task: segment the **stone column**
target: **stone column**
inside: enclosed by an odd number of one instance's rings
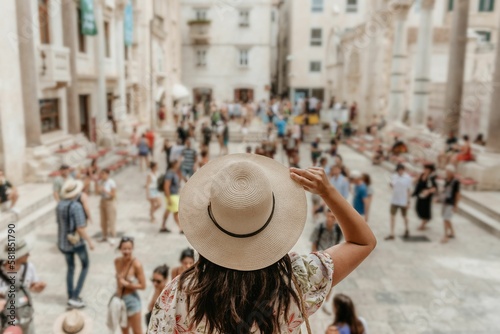
[[[24,71],[19,52],[23,44],[33,44],[31,26],[31,21],[27,20],[33,16],[16,15],[16,7],[21,1],[4,1],[0,1],[0,11],[3,15],[0,21],[0,31],[4,32],[3,38],[0,38],[0,48],[2,52],[2,59],[0,63],[0,104],[0,167],[4,172],[6,176],[15,186],[23,182],[23,173],[25,160],[26,142],[24,134],[28,135],[25,125],[25,115],[22,111],[27,109],[23,104],[24,93],[27,89],[32,95],[32,99],[36,100],[36,91],[30,91],[33,86],[23,87]],[[20,17],[25,19],[23,29],[18,29]],[[32,81],[36,81],[37,72],[32,72]],[[36,114],[36,120],[40,120],[40,116]],[[22,1],[26,5],[31,2]]]
[[[125,46],[124,35],[124,5],[118,5],[115,10],[116,10],[115,20],[116,42],[116,55],[118,71],[118,93],[119,99],[118,101],[119,107],[113,110],[115,119],[119,122],[123,121],[126,115],[126,89],[125,66],[125,54],[124,50]]]
[[[431,53],[433,41],[433,28],[432,17],[435,0],[424,0],[421,2],[420,17],[420,21],[418,35],[418,43],[414,85],[415,87],[413,101],[413,105],[411,111],[411,122],[413,126],[423,126],[425,121],[429,106],[430,84],[431,86],[430,75],[431,59],[432,55]]]
[[[81,132],[80,115],[77,86],[78,79],[77,78],[77,56],[79,51],[78,48],[78,29],[77,6],[75,2],[71,1],[67,1],[62,4],[64,14],[62,15],[63,25],[63,38],[64,44],[70,51],[70,66],[71,82],[67,88],[67,97],[68,129],[69,133],[73,134],[77,134]]]
[[[391,87],[389,101],[389,119],[392,121],[400,120],[404,114],[405,110],[405,76],[407,53],[407,28],[406,21],[412,1],[402,0],[398,0],[393,3],[391,8],[393,13],[394,27],[394,34],[392,58],[391,81]]]
[[[33,147],[41,145],[41,126],[40,111],[38,97],[38,72],[36,61],[38,51],[32,38],[38,33],[38,27],[32,31],[31,35],[22,36],[23,33],[26,34],[26,20],[30,20],[33,18],[32,3],[29,1],[16,1],[17,19],[17,26],[19,37],[19,57],[21,65],[21,76],[22,88],[23,106],[25,122],[25,131],[27,146]],[[5,77],[3,78],[11,81],[11,78]]]
[[[465,68],[467,37],[468,20],[469,10],[469,0],[454,0],[454,5],[451,32],[451,39],[448,66],[448,72],[445,104],[444,127],[445,133],[453,132],[458,135],[460,127],[460,119]]]
[[[495,67],[493,76],[492,81],[493,85],[492,89],[492,96],[490,106],[490,111],[489,115],[487,141],[486,150],[489,152],[500,153],[500,112],[499,108],[500,104],[500,47],[500,33],[497,38],[496,49]]]
[[[98,89],[97,96],[97,107],[98,105],[97,114],[93,116],[96,118],[96,124],[97,140],[98,144],[108,147],[112,145],[113,131],[112,124],[108,121],[107,110],[107,98],[106,75],[105,52],[106,44],[105,46],[104,27],[104,16],[105,0],[95,1],[95,9],[97,29],[98,30],[97,37],[97,47],[96,60],[97,64],[96,68],[97,72],[97,85]]]

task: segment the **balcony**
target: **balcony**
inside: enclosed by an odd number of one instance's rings
[[[196,45],[206,45],[210,43],[210,31],[211,21],[207,20],[193,20],[188,22],[190,29],[190,35],[192,43]]]
[[[138,84],[139,82],[139,66],[137,61],[129,60],[130,61],[126,61],[125,74],[127,84]]]
[[[60,87],[66,85],[71,80],[70,67],[70,52],[68,48],[64,47],[47,44],[39,45],[38,56],[38,72],[41,85],[45,87]]]

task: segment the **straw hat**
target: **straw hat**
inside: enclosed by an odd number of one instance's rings
[[[14,247],[15,249],[15,258],[17,259],[21,258],[26,255],[31,251],[32,247],[31,243],[27,242],[24,238],[20,237],[14,242],[9,242],[2,250],[0,254],[0,259],[1,259],[5,260],[9,258],[9,254],[14,254],[12,251]]]
[[[84,313],[74,309],[64,313],[57,318],[54,324],[53,329],[53,334],[85,334],[92,333],[92,321],[90,317]]]
[[[82,192],[84,186],[83,182],[79,180],[75,180],[70,178],[64,184],[61,190],[61,197],[64,199],[71,199],[73,198]]]
[[[288,168],[270,158],[252,154],[232,154],[213,160],[197,171],[189,180],[181,191],[179,209],[180,224],[188,240],[199,253],[210,261],[225,268],[246,271],[257,270],[270,266],[278,261],[290,251],[302,233],[307,215],[307,206],[305,192],[301,186],[291,180]]]

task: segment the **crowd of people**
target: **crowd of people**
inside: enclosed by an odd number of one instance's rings
[[[299,100],[294,106],[289,100],[276,98],[268,102],[228,103],[192,106],[184,105],[176,118],[177,125],[175,141],[165,139],[161,148],[166,167],[162,171],[157,156],[155,132],[148,130],[139,136],[135,127],[130,140],[133,159],[139,163],[140,171],[144,172],[145,199],[149,202],[149,219],[154,225],[157,221],[157,212],[164,206],[159,233],[171,233],[174,229],[168,222],[172,215],[178,233],[184,233],[179,220],[179,195],[186,182],[210,161],[211,157],[228,155],[230,121],[240,126],[247,152],[275,159],[278,153],[286,155],[285,164],[296,169],[310,165],[323,169],[329,183],[343,199],[351,201],[351,206],[366,223],[370,222],[374,193],[370,175],[347,167],[339,153],[339,147],[342,140],[354,134],[356,129],[357,106],[354,102],[350,108],[345,104],[331,107],[349,111],[345,122],[333,121],[330,125],[330,137],[327,145],[323,144],[323,137],[317,136],[310,145],[303,145],[305,136],[309,133],[309,116],[318,114],[322,107],[322,102],[315,98]],[[67,306],[74,311],[68,312],[57,321],[60,327],[71,322],[82,323],[90,320],[78,311],[86,306],[80,295],[89,269],[89,251],[95,249],[94,240],[87,234],[87,226],[94,222],[90,209],[89,196],[96,195],[100,197],[99,211],[100,233],[99,242],[117,245],[121,255],[115,259],[116,291],[109,305],[107,324],[112,331],[121,328],[122,333],[141,334],[143,321],[149,323],[157,300],[166,284],[194,266],[198,258],[193,249],[188,248],[181,253],[179,266],[172,269],[166,263],[156,267],[151,274],[154,292],[147,305],[148,313],[142,317],[142,302],[138,292],[147,286],[146,274],[140,260],[134,256],[134,239],[131,235],[117,238],[117,185],[108,169],[99,167],[95,158],[88,168],[74,169],[67,165],[61,165],[53,184],[53,195],[57,203],[57,245],[67,263]],[[414,196],[416,213],[421,221],[418,230],[425,231],[432,217],[432,206],[435,198],[439,197],[443,204],[444,235],[442,241],[447,242],[456,235],[451,221],[460,199],[460,183],[455,176],[457,162],[472,160],[471,146],[466,135],[462,146],[457,146],[458,140],[450,133],[446,151],[441,157],[438,166],[445,166],[444,190],[439,191],[435,164],[426,164],[421,174],[415,179],[408,174],[403,164],[398,164],[389,184],[392,190],[388,241],[395,239],[396,217],[399,211],[404,221],[404,238],[410,238],[408,211]],[[344,235],[340,222],[328,203],[320,195],[312,194],[312,211],[315,225],[310,238],[312,252],[325,251],[342,242]],[[366,321],[357,315],[352,300],[346,295],[336,294],[330,302],[330,290],[322,310],[334,316],[331,325],[326,329],[326,334],[368,333]],[[19,289],[24,290],[29,299],[30,292],[42,292],[46,284],[38,278],[34,264],[27,262],[30,246],[27,242],[23,251],[17,246],[16,272],[21,272]],[[0,200],[13,210],[18,197],[16,189],[0,172]],[[266,127],[266,134],[258,144],[251,146],[247,140],[250,125],[256,121]],[[19,316],[18,322],[25,333],[33,333],[32,309]],[[407,152],[407,145],[396,137],[389,154],[396,156]],[[0,296],[4,296],[8,281],[2,277],[8,263],[2,261],[0,273]],[[375,153],[372,163],[379,164],[388,157],[380,144]],[[75,256],[80,261],[80,272],[75,282]],[[215,139],[219,145],[219,152],[213,152],[210,144]],[[305,149],[310,153],[310,160],[300,162],[305,155],[300,152]],[[372,126],[378,129],[382,125],[378,122]]]

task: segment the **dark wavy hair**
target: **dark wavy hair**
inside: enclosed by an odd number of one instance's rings
[[[299,306],[301,301],[293,288],[291,258],[287,255],[269,267],[260,270],[250,271],[241,271],[224,268],[211,262],[200,255],[196,264],[180,276],[179,289],[186,293],[190,326],[197,326],[204,320],[206,327],[206,334],[222,333],[249,334],[254,324],[262,334],[280,334],[280,323],[282,319],[287,319],[290,306],[293,300]]]
[[[357,316],[354,305],[354,304],[349,296],[342,294],[338,294],[334,296],[333,303],[335,311],[335,316],[333,325],[347,325],[350,329],[350,334],[364,334],[364,329],[363,325]]]

